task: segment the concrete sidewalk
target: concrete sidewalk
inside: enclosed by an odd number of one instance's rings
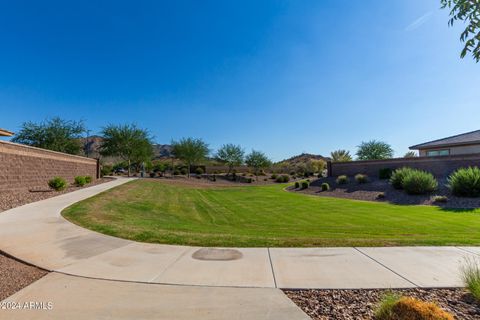
[[[60,214],[62,209],[74,203],[129,181],[128,178],[113,181],[23,206],[0,213],[0,250],[27,262],[49,270],[71,275],[103,279],[148,283],[230,287],[291,288],[390,288],[421,287],[456,287],[462,285],[458,269],[466,257],[478,257],[480,249],[473,247],[405,247],[371,248],[206,248],[139,243],[108,236],[84,229],[65,220]]]

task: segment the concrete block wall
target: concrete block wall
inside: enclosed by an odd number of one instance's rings
[[[65,178],[68,182],[73,183],[75,176],[81,175],[86,176],[88,175],[95,179],[97,178],[97,160],[43,149],[26,146],[5,141],[0,141],[0,191],[9,190],[32,189],[43,189],[48,188],[47,183],[52,177],[59,176]]]
[[[383,168],[388,168],[395,169],[405,166],[423,170],[430,172],[438,177],[446,177],[452,172],[461,167],[476,166],[480,167],[480,154],[472,154],[470,155],[458,155],[446,156],[426,157],[404,158],[399,158],[384,160],[356,161],[348,162],[329,162],[327,165],[328,171],[328,175],[335,177],[341,175],[345,175],[352,176],[359,173],[367,174],[371,177],[378,177],[379,170]]]

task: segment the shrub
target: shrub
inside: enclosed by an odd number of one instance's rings
[[[290,179],[288,175],[280,175],[282,176],[278,176],[276,179],[276,182],[280,183],[284,183],[289,181]]]
[[[402,185],[403,189],[409,194],[416,195],[429,193],[434,191],[437,189],[438,183],[432,174],[424,171],[418,170],[412,170],[406,174],[403,178]]]
[[[355,179],[357,183],[361,184],[369,182],[368,181],[368,176],[364,174],[357,174],[356,176],[355,174]]]
[[[74,179],[75,184],[80,187],[82,187],[86,184],[86,180],[84,176],[76,176]]]
[[[179,175],[180,173],[180,171],[178,170],[174,170],[173,173],[173,175]]]
[[[195,173],[198,175],[202,175],[204,172],[205,171],[201,168],[199,167],[195,169]]]
[[[471,259],[467,259],[461,269],[462,278],[465,286],[470,292],[475,299],[480,303],[480,267],[476,260]]]
[[[302,191],[303,189],[307,189],[309,186],[309,182],[307,181],[302,181],[301,183],[301,187]]]
[[[461,168],[457,170],[449,176],[447,185],[450,189],[454,195],[464,197],[480,197],[480,169],[477,167],[469,167],[467,168]]]
[[[251,178],[247,178],[247,183],[252,183],[253,179]]]
[[[375,311],[375,318],[379,320],[454,320],[453,316],[449,313],[441,309],[437,304],[430,302],[426,302],[410,297],[400,297],[394,294],[388,294],[382,301],[379,308]]]
[[[323,176],[323,173],[318,173],[317,177],[320,178],[324,177]]]
[[[328,191],[330,188],[329,184],[325,182],[321,184],[321,191]]]
[[[275,179],[273,180],[277,179],[277,175],[276,174],[272,174],[271,177],[271,179]]]
[[[448,197],[444,196],[434,196],[433,198],[433,202],[440,203],[446,203],[448,201]]]
[[[296,181],[294,185],[295,187],[297,190],[300,186],[300,183],[297,181],[297,183]]]
[[[268,178],[264,178],[264,181],[268,181]]]
[[[188,173],[188,172],[187,168],[182,168],[181,167],[180,172],[182,175],[187,175]]]
[[[376,199],[385,199],[385,193],[383,192],[381,192],[377,194]]]
[[[379,171],[379,179],[390,179],[392,175],[393,171],[391,168],[381,168]]]
[[[154,178],[156,174],[154,173],[156,172],[150,172],[149,175],[151,178]]]
[[[90,176],[85,176],[85,180],[87,184],[91,183],[92,181],[92,177]]]
[[[395,189],[402,189],[403,187],[403,181],[404,177],[407,173],[412,171],[414,169],[407,167],[404,167],[397,169],[392,173],[390,178],[390,182]]]
[[[103,165],[100,172],[102,177],[107,175],[111,175],[113,172],[113,166],[109,165]]]
[[[61,191],[67,188],[67,184],[66,180],[60,177],[54,177],[54,178],[48,181],[48,186],[53,189],[57,191]]]
[[[341,185],[346,184],[349,182],[349,178],[345,175],[341,175],[337,177],[336,182],[336,183]]]

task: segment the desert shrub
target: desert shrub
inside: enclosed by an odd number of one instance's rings
[[[294,185],[294,186],[297,190],[300,186],[300,184],[297,180]]]
[[[396,189],[402,189],[403,187],[403,180],[405,175],[413,170],[412,168],[406,167],[402,167],[393,171],[390,178],[390,182],[392,186]]]
[[[280,183],[284,183],[289,181],[290,179],[288,175],[280,175],[282,176],[278,176],[276,179],[276,182]]]
[[[187,168],[182,168],[181,167],[180,172],[182,175],[187,175],[188,173],[188,172]]]
[[[349,178],[345,175],[341,175],[337,177],[336,182],[336,183],[341,185],[346,184],[349,182]]]
[[[113,172],[113,166],[109,165],[103,165],[100,172],[102,177],[104,176],[111,175]]]
[[[277,175],[276,174],[272,174],[271,176],[271,180],[272,178],[273,180],[277,179]]]
[[[57,191],[61,191],[67,188],[67,184],[66,180],[60,177],[54,177],[54,178],[48,181],[48,186],[53,189]]]
[[[301,183],[301,187],[302,191],[303,189],[307,189],[309,186],[309,182],[307,181],[302,181]]]
[[[448,202],[448,197],[446,196],[437,196],[439,195],[432,197],[433,202],[440,203],[444,203]]]
[[[201,168],[199,167],[195,169],[195,173],[198,175],[202,175],[204,172],[205,171]]]
[[[247,180],[247,183],[252,183],[253,179],[251,178],[247,178],[246,182]]]
[[[85,180],[87,184],[91,183],[92,181],[92,177],[90,176],[85,176]]]
[[[480,267],[477,260],[472,259],[467,259],[461,269],[461,273],[463,281],[465,286],[476,300],[480,303]]]
[[[78,186],[82,187],[86,184],[86,180],[84,176],[76,176],[74,179],[75,184]]]
[[[461,168],[457,170],[449,176],[447,185],[450,189],[454,195],[464,197],[480,197],[480,169],[477,167],[469,167],[467,168]]]
[[[424,171],[418,170],[412,170],[406,174],[403,178],[402,184],[402,188],[409,194],[416,195],[429,193],[434,191],[437,189],[438,183],[432,174]]]
[[[151,178],[154,178],[156,174],[155,172],[150,172],[149,175]]]
[[[355,174],[355,179],[357,183],[362,184],[367,183],[368,181],[368,176],[364,174],[357,174],[356,176]]]
[[[319,172],[321,173],[318,173],[317,177],[320,178],[322,178],[323,177],[323,173]]]
[[[377,194],[376,199],[385,199],[385,193],[383,192],[381,192]]]
[[[178,170],[174,170],[173,173],[173,175],[179,175],[180,173],[180,171]]]
[[[295,171],[291,171],[290,174],[291,176],[296,175],[296,172]]]
[[[264,178],[264,181],[268,181],[268,178]]]
[[[330,188],[329,184],[325,182],[321,184],[321,190],[324,191],[328,191]]]
[[[381,168],[379,171],[379,179],[390,179],[392,175],[393,171],[391,168]]]
[[[453,316],[449,313],[440,308],[437,304],[430,302],[426,302],[410,297],[400,297],[394,294],[388,294],[382,301],[379,308],[376,311],[375,318],[379,320],[454,320]]]

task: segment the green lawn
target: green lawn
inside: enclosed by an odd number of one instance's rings
[[[480,245],[480,210],[447,211],[436,207],[424,206],[406,206],[303,195],[283,191],[284,185],[206,188],[186,186],[156,181],[136,180],[76,204],[64,210],[63,214],[68,220],[90,229],[114,236],[147,242],[209,246],[352,246],[435,245]]]

